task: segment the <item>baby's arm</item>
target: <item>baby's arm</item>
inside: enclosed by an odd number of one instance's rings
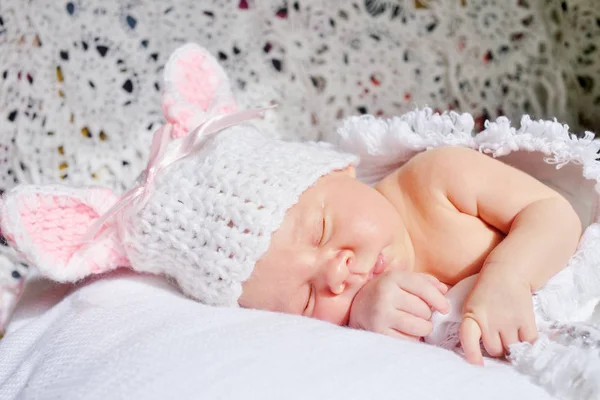
[[[581,222],[569,202],[559,194],[529,175],[483,154],[468,149],[454,148],[449,150],[455,154],[449,162],[453,163],[452,171],[445,169],[447,175],[446,185],[447,197],[459,211],[478,217],[505,234],[506,238],[491,252],[486,261],[482,271],[510,268],[511,273],[517,274],[527,281],[533,292],[537,290],[565,266],[575,250],[581,234]]]
[[[468,360],[475,363],[482,363],[479,342],[481,336],[487,351],[494,356],[502,355],[506,347],[518,340],[529,341],[537,337],[530,293],[538,289],[565,266],[575,250],[581,233],[580,220],[568,201],[551,189],[527,174],[473,150],[461,148],[443,148],[430,151],[428,156],[437,173],[439,188],[459,212],[478,217],[507,236],[488,256],[480,272],[479,278],[463,309],[463,324],[461,328],[461,341]]]

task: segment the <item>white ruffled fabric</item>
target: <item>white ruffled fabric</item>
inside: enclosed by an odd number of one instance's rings
[[[591,189],[600,182],[600,164],[597,160],[600,143],[590,131],[581,138],[569,133],[569,127],[554,121],[532,121],[528,115],[522,117],[520,129],[512,128],[509,119],[501,117],[494,122],[487,122],[483,131],[473,136],[474,121],[471,115],[452,112],[439,114],[426,107],[395,118],[381,119],[370,116],[347,118],[338,129],[337,143],[342,149],[360,155],[361,163],[357,171],[358,178],[370,184],[375,183],[419,152],[442,146],[466,146],[500,158],[514,155],[510,160],[528,166],[527,173],[548,177],[548,173],[543,171],[544,166],[555,165],[554,175],[558,176],[562,168],[570,164],[581,166],[574,182],[572,176],[562,183],[555,179],[548,179],[551,184],[587,187],[591,190],[579,210],[582,221],[589,220],[576,253],[566,268],[550,280],[533,298],[540,338],[535,344],[521,343],[511,346],[509,360],[516,368],[559,398],[570,399],[599,399],[600,394],[600,321],[594,323],[593,312],[600,299],[600,221],[597,208],[598,191]],[[462,303],[473,284],[475,277],[470,277],[456,285],[448,293],[453,309],[448,315],[435,314],[433,318],[435,330],[425,341],[450,349],[459,349],[458,328],[460,324]],[[537,158],[543,160],[539,165],[531,164]],[[573,197],[582,200],[578,193]]]

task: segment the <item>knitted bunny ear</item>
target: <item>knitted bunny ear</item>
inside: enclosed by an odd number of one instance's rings
[[[237,106],[230,87],[229,80],[225,72],[214,57],[205,49],[191,42],[179,48],[172,54],[165,67],[164,78],[164,87],[162,101],[162,107],[166,120],[174,126],[172,133],[173,137],[182,137],[214,115],[227,114],[237,111]]]
[[[37,267],[42,275],[59,282],[73,282],[92,274],[102,273],[120,266],[130,266],[125,254],[114,229],[107,229],[92,242],[85,243],[81,240],[86,231],[94,221],[116,202],[117,198],[110,190],[97,188],[72,188],[56,185],[43,186],[21,185],[4,194],[0,207],[1,229],[6,240],[29,263]]]

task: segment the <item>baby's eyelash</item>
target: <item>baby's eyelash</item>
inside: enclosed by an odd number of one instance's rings
[[[306,313],[310,305],[310,301],[312,296],[313,288],[312,284],[310,285],[309,286],[309,291],[305,307],[304,306],[303,314],[307,314]]]
[[[321,233],[319,241],[319,245],[322,245],[324,241],[325,237],[326,229],[326,219],[324,216],[322,219],[321,229]]]

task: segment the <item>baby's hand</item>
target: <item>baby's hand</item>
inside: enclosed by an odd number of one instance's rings
[[[426,274],[395,270],[383,273],[366,284],[356,295],[351,308],[349,322],[350,327],[367,330],[396,337],[406,337],[418,339],[431,333],[433,327],[430,321],[433,309],[446,314],[449,310],[449,304],[444,295],[447,291],[447,287],[434,277]]]
[[[537,337],[537,331],[534,313],[531,289],[529,284],[510,271],[489,273],[482,273],[463,306],[463,320],[460,330],[460,339],[466,358],[470,363],[483,365],[480,341],[481,339],[487,352],[494,357],[503,356],[508,346],[518,341],[526,341],[533,342]]]

